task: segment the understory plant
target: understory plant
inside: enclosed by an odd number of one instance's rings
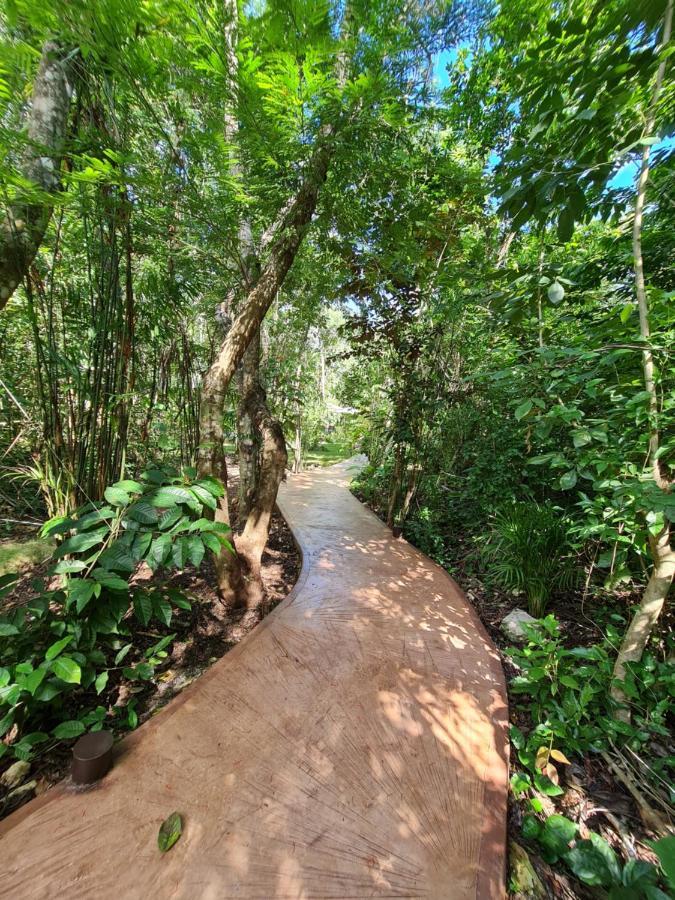
[[[101,705],[91,709],[86,704],[106,689],[109,679],[123,677],[132,681],[148,681],[165,656],[175,634],[167,634],[143,653],[133,652],[135,628],[146,628],[152,620],[169,629],[176,610],[190,610],[189,599],[156,578],[149,583],[138,578],[139,567],[143,562],[154,572],[200,565],[208,549],[217,555],[223,546],[233,550],[227,539],[228,527],[207,517],[223,493],[223,485],[213,478],[197,478],[195,470],[152,469],[144,472],[137,480],[121,480],[106,489],[103,502],[88,502],[71,515],[55,516],[44,525],[41,534],[60,538],[46,579],[34,583],[39,592],[25,605],[20,605],[0,617],[0,756],[10,753],[21,759],[29,759],[40,745],[54,739],[69,739],[102,727],[107,712]],[[0,583],[0,597],[10,592],[17,576],[6,576]],[[126,712],[129,727],[138,720],[132,702]]]
[[[609,900],[667,900],[668,896],[658,884],[664,879],[668,881],[671,888],[675,888],[675,837],[665,837],[651,845],[660,863],[660,869],[652,863],[634,858],[628,860],[623,866],[607,841],[598,833],[589,831],[587,837],[580,836],[578,825],[563,815],[553,814],[543,821],[532,815],[525,817],[523,824],[523,833],[526,839],[536,841],[545,860],[552,864],[562,860],[573,874],[584,884],[593,888],[605,888]]]
[[[574,569],[569,556],[569,526],[560,512],[549,506],[541,505],[533,501],[514,503],[498,511],[495,515],[492,530],[483,551],[483,559],[491,576],[506,589],[525,591],[530,614],[537,618],[543,615],[552,591],[572,587],[574,580]]]
[[[669,717],[675,685],[675,672],[668,660],[675,644],[671,635],[661,657],[648,650],[640,662],[629,666],[621,687],[631,712],[630,721],[616,715],[619,705],[612,695],[614,657],[620,638],[613,625],[608,625],[604,641],[588,647],[565,648],[557,619],[550,615],[533,626],[526,626],[529,638],[525,646],[507,651],[520,673],[510,681],[510,692],[523,697],[522,706],[529,714],[534,726],[527,735],[515,726],[511,726],[511,739],[520,762],[529,773],[516,773],[511,784],[517,796],[528,793],[531,787],[547,795],[562,794],[555,763],[569,764],[566,754],[600,753],[614,747],[626,746],[635,753],[650,757],[650,769],[663,784],[672,780],[673,758],[667,755],[658,757],[651,753],[652,743],[668,744],[670,738]]]

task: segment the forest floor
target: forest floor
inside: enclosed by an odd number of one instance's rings
[[[234,609],[224,606],[215,588],[215,575],[210,554],[198,570],[188,566],[169,580],[169,585],[181,591],[193,603],[190,611],[177,611],[168,628],[155,623],[145,628],[130,618],[134,651],[144,652],[166,634],[177,634],[168,656],[150,681],[130,682],[118,673],[113,673],[103,694],[77,698],[79,704],[105,707],[107,711],[106,727],[121,735],[151,717],[234,646],[264,618],[289,592],[298,578],[301,560],[290,531],[282,517],[276,511],[272,518],[269,541],[262,563],[262,575],[265,592],[263,603],[257,609]],[[0,559],[11,559],[11,571],[23,571],[23,576],[14,589],[2,602],[3,609],[27,603],[35,593],[31,586],[33,580],[44,575],[49,564],[45,559],[45,542],[36,539],[34,532],[21,531],[0,542]],[[36,795],[42,794],[66,775],[70,764],[72,742],[55,742],[30,763],[31,769],[23,775],[23,784],[35,784],[34,789],[16,793],[8,800],[11,790],[0,783],[0,820]],[[229,492],[233,500],[237,488],[236,465],[230,481]],[[0,777],[15,761],[8,756],[0,761]]]
[[[656,857],[645,842],[657,836],[644,820],[634,797],[614,775],[600,755],[588,754],[581,759],[576,758],[562,771],[564,795],[552,798],[542,797],[546,815],[559,813],[576,822],[581,828],[599,832],[622,858],[636,858],[656,862]],[[527,606],[524,595],[506,592],[478,578],[470,544],[459,538],[449,554],[456,563],[448,570],[474,607],[499,653],[508,684],[518,672],[507,652],[514,644],[500,629],[501,621],[513,610]],[[511,867],[516,860],[522,872],[523,853],[528,871],[533,870],[544,892],[510,893],[514,898],[554,897],[568,900],[597,898],[598,894],[575,879],[559,866],[552,867],[537,853],[537,846],[524,840],[522,832],[523,807],[510,793],[508,825]],[[568,648],[592,646],[603,638],[602,615],[597,615],[602,597],[585,597],[583,591],[560,592],[551,598],[546,613],[555,615],[565,644]],[[523,697],[509,693],[510,721],[526,734],[536,724],[522,707]],[[613,591],[611,607],[616,610],[617,601],[624,606],[627,615],[631,606],[639,601],[639,591],[629,587],[618,593]],[[675,627],[675,614],[671,611],[659,625],[664,633]],[[511,766],[515,772],[516,754],[512,747]],[[381,518],[381,510],[367,504]],[[595,618],[591,618],[591,604]]]
[[[596,754],[588,754],[581,758],[572,758],[570,765],[561,769],[565,793],[561,797],[543,798],[546,815],[559,813],[576,822],[581,828],[598,832],[608,841],[620,858],[630,856],[656,862],[656,857],[644,842],[657,836],[649,831],[634,798],[614,775],[603,758]],[[499,628],[503,618],[514,609],[526,607],[524,597],[503,592],[460,567],[452,573],[474,607],[499,652],[507,677],[507,686],[518,672],[506,652],[514,644]],[[509,838],[512,849],[510,856],[512,862],[516,857],[513,845],[526,846],[530,862],[545,888],[547,896],[567,898],[591,898],[598,895],[559,868],[550,866],[538,853],[536,845],[525,843],[522,832],[523,805],[509,798]],[[579,595],[569,592],[552,597],[546,613],[556,616],[567,648],[588,647],[602,639],[602,629],[586,615],[584,599]],[[526,734],[536,724],[523,707],[522,696],[509,694],[510,721]],[[626,589],[622,598],[627,608],[639,598]],[[517,760],[512,750],[512,766]]]

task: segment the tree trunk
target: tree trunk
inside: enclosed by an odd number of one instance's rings
[[[650,334],[649,311],[641,243],[643,219],[650,168],[650,144],[644,146],[638,184],[632,237],[636,295],[639,314],[640,336],[647,345],[643,353],[643,373],[645,388],[649,396],[650,429],[649,438],[649,462],[655,482],[665,491],[670,491],[671,485],[662,472],[658,454],[659,447],[658,402],[653,355],[649,346]],[[675,553],[670,544],[670,527],[667,523],[658,537],[648,536],[653,563],[653,569],[637,612],[630,624],[618,653],[613,672],[614,679],[621,682],[625,675],[626,664],[640,660],[666,600],[675,573]],[[657,110],[666,67],[666,59],[662,58],[657,71],[652,96],[645,121],[644,136],[651,137],[655,127]],[[662,46],[667,46],[671,36],[673,13],[673,0],[668,0],[664,18]],[[615,685],[611,690],[613,698],[622,703],[626,701],[625,693]],[[624,707],[616,715],[626,721],[630,719],[630,712]]]
[[[392,476],[388,506],[386,523],[389,528],[393,528],[396,521],[400,498],[402,483],[404,466],[405,454],[403,447],[398,443],[395,447],[395,459],[394,470]]]
[[[277,237],[272,241],[267,259],[257,282],[244,298],[239,310],[214,362],[204,379],[211,382],[220,380],[228,386],[250,342],[260,327],[265,316],[293,263],[316,208],[319,191],[327,176],[334,148],[329,136],[320,138],[316,149],[308,164],[305,177],[292,202],[285,207],[278,220]]]
[[[259,473],[259,457],[260,439],[256,428],[255,419],[257,404],[257,393],[259,385],[260,345],[260,336],[259,331],[247,349],[237,372],[239,400],[237,415],[237,427],[239,458],[239,496],[238,517],[241,522],[248,516],[257,488]]]
[[[657,537],[650,537],[650,547],[654,566],[637,611],[634,615],[625,635],[614,666],[613,679],[624,681],[627,664],[639,662],[642,656],[653,629],[661,613],[675,576],[675,552],[670,545],[670,526],[668,524]],[[611,688],[612,697],[621,704],[625,704],[627,699],[620,687],[616,685]],[[630,711],[625,706],[617,712],[617,717],[625,721],[630,721]]]
[[[263,588],[261,578],[261,560],[267,542],[271,517],[276,501],[279,486],[284,476],[288,458],[285,439],[280,423],[272,417],[267,407],[264,388],[258,383],[252,408],[254,424],[261,436],[260,463],[258,482],[243,532],[237,542],[238,550],[244,562],[247,581],[247,604],[251,609],[261,602],[263,595]]]
[[[205,383],[202,387],[200,414],[200,438],[198,452],[198,471],[201,476],[212,476],[221,480],[225,488],[225,495],[219,499],[218,506],[214,513],[214,521],[230,525],[229,504],[227,494],[227,461],[224,446],[224,437],[222,424],[225,389],[223,385],[216,383]],[[234,606],[244,601],[244,586],[239,558],[224,547],[222,552],[215,559],[216,573],[219,592],[223,600],[229,605]]]
[[[51,39],[44,43],[40,62],[33,88],[27,133],[28,142],[21,168],[21,175],[41,192],[55,196],[60,189],[59,172],[65,144],[72,91],[72,53]],[[4,307],[27,273],[43,239],[52,211],[52,204],[46,200],[34,201],[19,201],[10,206],[4,219],[0,224],[0,310]]]

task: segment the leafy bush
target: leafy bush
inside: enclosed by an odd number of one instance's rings
[[[657,866],[645,861],[632,859],[622,866],[614,851],[602,836],[591,831],[586,839],[580,839],[576,823],[561,815],[551,815],[543,823],[534,816],[527,816],[522,824],[525,838],[538,841],[544,859],[553,864],[561,859],[581,882],[589,886],[607,889],[609,900],[643,900],[667,900],[668,895],[662,891],[658,885],[661,875]],[[668,837],[651,844],[668,879],[675,864],[674,837]]]
[[[153,469],[143,474],[139,481],[123,480],[105,489],[105,502],[85,504],[71,516],[58,516],[46,522],[41,535],[61,537],[61,543],[54,552],[49,576],[58,576],[56,587],[39,584],[40,592],[34,599],[0,618],[0,737],[11,735],[11,741],[0,742],[0,757],[11,750],[16,758],[28,759],[37,746],[53,738],[68,739],[102,727],[106,709],[82,710],[79,705],[87,693],[102,694],[112,673],[120,671],[128,679],[144,681],[152,678],[155,666],[167,655],[167,649],[175,635],[167,635],[143,653],[134,665],[123,665],[133,646],[131,616],[144,628],[154,619],[169,628],[175,608],[190,610],[190,603],[181,593],[157,583],[150,586],[134,583],[132,577],[142,561],[155,571],[162,567],[182,569],[188,561],[199,567],[207,549],[218,554],[223,546],[232,549],[226,536],[230,528],[207,519],[203,512],[215,509],[224,487],[212,478],[196,479],[196,472]],[[0,597],[9,591],[16,576],[6,576],[0,583]],[[127,724],[133,727],[138,717],[130,704]]]
[[[567,556],[569,550],[568,525],[555,509],[532,502],[515,503],[497,512],[494,520],[493,531],[484,550],[484,559],[491,575],[505,588],[525,591],[530,613],[536,617],[542,616],[553,589],[570,587],[574,580],[574,570]]]
[[[640,751],[654,739],[669,738],[670,733],[667,721],[675,679],[672,664],[660,661],[648,650],[640,663],[632,664],[622,685],[630,704],[631,724],[615,719],[616,703],[610,695],[614,651],[619,637],[609,626],[605,642],[591,646],[565,649],[557,621],[550,614],[535,627],[529,627],[529,642],[522,648],[510,649],[508,653],[521,672],[510,683],[511,692],[529,697],[527,708],[536,727],[526,736],[512,725],[511,736],[521,763],[535,774],[535,786],[545,793],[561,793],[560,789],[545,790],[549,781],[555,781],[550,748],[560,748],[566,753],[599,752],[610,747],[610,742]],[[524,792],[529,785],[529,777],[518,785]],[[667,758],[660,766],[668,766]]]

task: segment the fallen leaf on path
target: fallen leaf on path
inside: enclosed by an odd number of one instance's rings
[[[177,811],[168,816],[160,827],[158,835],[158,844],[160,851],[166,852],[175,844],[182,834],[182,818]]]

